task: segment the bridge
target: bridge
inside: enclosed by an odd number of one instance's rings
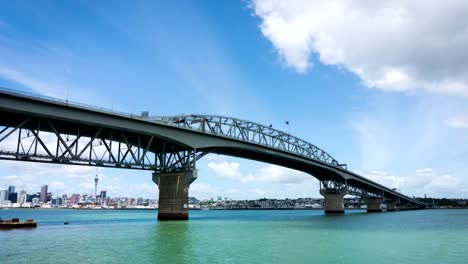
[[[158,220],[188,219],[188,194],[190,185],[197,177],[196,162],[206,154],[213,153],[249,159],[286,167],[307,173],[320,180],[320,194],[324,196],[325,213],[344,213],[343,197],[348,194],[367,199],[367,212],[379,212],[384,203],[389,211],[425,208],[425,204],[414,199],[350,171],[345,164],[340,163],[329,154],[315,145],[284,132],[256,123],[229,117],[208,115],[150,116],[146,113],[139,115],[128,114],[52,98],[1,88],[0,93],[0,159],[22,161],[147,170],[152,171],[152,178],[159,188],[159,201]]]

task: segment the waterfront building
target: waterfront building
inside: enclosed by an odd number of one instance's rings
[[[2,202],[8,200],[8,190],[1,190],[0,193],[0,202]]]
[[[39,205],[40,199],[38,198],[33,198],[32,201],[32,205],[35,206]]]
[[[14,192],[9,192],[9,197],[8,197],[12,204],[13,203],[17,203],[18,193]],[[14,191],[14,188],[13,189]]]
[[[62,199],[63,198],[57,197],[52,199],[51,198],[51,202],[52,206],[61,206],[63,202]]]
[[[48,187],[49,186],[45,185],[41,187],[40,198],[40,202],[43,203],[47,203],[47,197],[48,193],[47,191]]]
[[[19,192],[17,196],[17,202],[21,204],[24,203],[26,203],[26,192],[27,191],[23,190]]]
[[[19,202],[22,204],[28,203],[27,202],[27,194],[22,194],[24,195],[20,196],[20,198]]]
[[[71,204],[74,205],[79,203],[81,197],[80,194],[75,194],[77,193],[73,194],[72,195],[70,201]]]
[[[15,186],[9,186],[8,188],[8,192],[9,194],[15,192]]]
[[[35,194],[27,195],[27,202],[32,202],[33,197],[34,198],[38,198],[39,200],[39,195],[40,197],[39,193],[37,193]]]
[[[101,204],[105,204],[105,200],[107,191],[105,190],[101,190],[100,195],[100,202]]]

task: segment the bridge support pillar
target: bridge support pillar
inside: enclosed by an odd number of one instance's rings
[[[343,198],[346,194],[346,188],[342,188],[344,189],[336,190],[331,190],[321,189],[320,192],[321,195],[324,196],[324,208],[325,214],[329,214],[344,213],[344,209]]]
[[[404,211],[409,210],[409,208],[407,204],[401,204],[397,205],[398,212],[399,211]]]
[[[387,202],[387,209],[385,210],[390,211],[396,211],[397,209],[396,202],[394,201],[389,201],[391,202]]]
[[[188,171],[172,172],[157,172],[153,173],[153,181],[159,186],[159,197],[158,220],[188,220],[188,193],[190,184],[197,178],[197,170],[186,170]]]
[[[382,205],[382,198],[368,198],[367,201],[367,212],[382,212],[381,203]]]

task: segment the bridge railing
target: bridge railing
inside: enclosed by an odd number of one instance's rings
[[[306,141],[279,130],[274,129],[270,126],[266,126],[252,122],[234,118],[221,116],[203,115],[182,115],[178,116],[144,117],[139,118],[166,123],[175,126],[182,127],[216,135],[224,136],[242,141],[250,142],[264,146],[322,162],[346,170],[347,168],[346,164],[341,164],[325,151]]]

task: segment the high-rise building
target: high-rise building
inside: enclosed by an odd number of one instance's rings
[[[21,196],[20,197],[19,203],[24,204],[22,203],[27,203],[27,201],[28,195],[26,194],[24,194]]]
[[[106,190],[101,190],[100,197],[101,204],[105,204],[106,192]]]
[[[80,200],[80,196],[81,198],[80,194],[72,194],[70,201],[71,204],[78,204]]]
[[[1,190],[0,193],[0,202],[2,202],[8,200],[8,190]]]
[[[37,198],[33,198],[32,201],[32,203],[34,206],[39,205],[39,200],[41,199]]]
[[[24,203],[26,203],[26,192],[27,191],[23,190],[19,192],[17,198],[17,202],[21,204]]]
[[[9,186],[8,189],[9,194],[15,192],[15,186]]]
[[[52,198],[51,200],[51,204],[54,206],[61,206],[63,203],[63,201],[61,197],[55,197],[57,198]]]
[[[26,197],[26,202],[32,202],[32,199],[37,198],[39,199],[40,196],[39,193],[35,193],[37,194],[28,194],[26,195],[27,199]]]
[[[41,187],[40,198],[40,202],[43,203],[47,203],[48,186],[46,185],[45,185]]]
[[[9,199],[7,199],[11,201],[11,203],[17,203],[17,199],[18,195],[16,192],[10,192],[9,195]]]

